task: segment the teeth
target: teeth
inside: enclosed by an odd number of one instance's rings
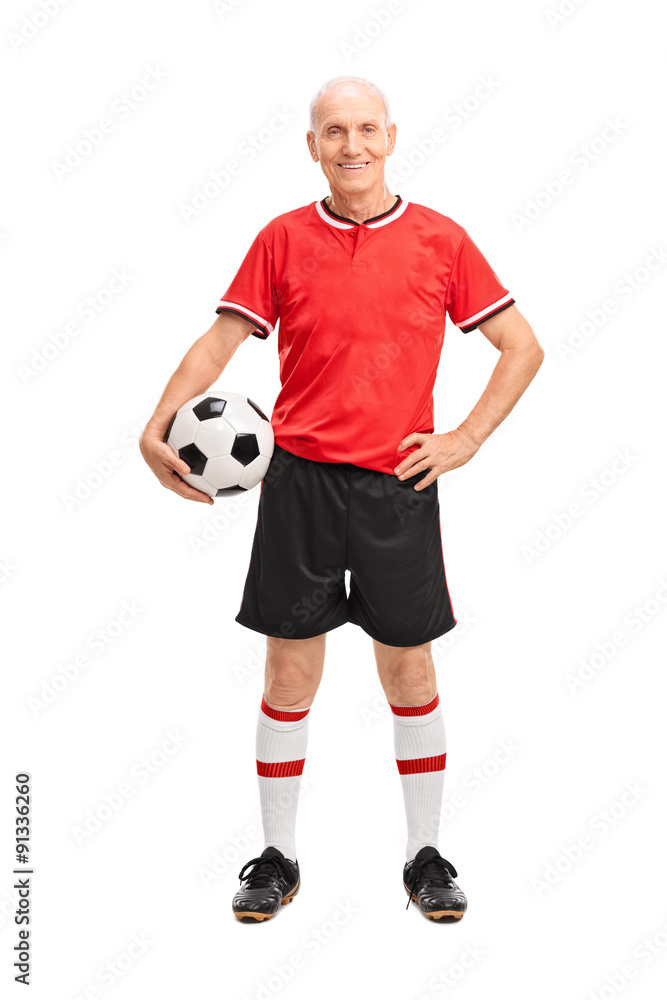
[[[345,169],[360,169],[366,165],[366,162],[361,164],[350,165],[346,164],[339,164]]]

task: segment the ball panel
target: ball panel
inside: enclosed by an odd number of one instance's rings
[[[248,404],[246,399],[243,397],[230,400],[224,414],[224,418],[237,433],[254,433],[259,424],[261,418]]]
[[[187,410],[182,412],[179,410],[175,416],[168,440],[167,442],[172,449],[178,453],[180,448],[184,447],[193,443],[196,431],[199,425],[198,421],[192,410]]]
[[[227,401],[223,398],[209,395],[193,407],[193,411],[199,420],[203,421],[220,416],[227,405]]]
[[[210,393],[204,393],[196,396],[189,400],[185,403],[178,409],[177,414],[185,413],[193,409],[198,403],[206,398]]]
[[[164,435],[164,442],[168,442],[170,434],[177,417],[177,413],[174,413],[168,425]]]
[[[270,459],[260,455],[252,463],[245,467],[238,483],[247,489],[251,489],[259,484],[266,474],[269,466]]]
[[[231,403],[235,400],[244,400],[247,398],[240,394],[232,392],[220,387],[212,386],[207,395],[215,396],[226,400]]]
[[[254,401],[248,397],[247,402],[258,414],[262,418],[268,422],[269,418],[266,415]]]
[[[231,454],[235,439],[235,433],[225,419],[206,419],[198,425],[194,437],[194,442],[201,451],[209,458]]]
[[[260,453],[257,439],[254,433],[237,433],[231,452],[233,457],[244,466],[249,465]]]
[[[199,450],[195,444],[190,444],[178,450],[179,457],[190,466],[190,474],[198,476],[203,475],[207,460],[207,457]]]
[[[245,488],[239,485],[240,486],[222,488],[218,489],[214,496],[218,497],[228,497],[236,495],[247,492]]]
[[[238,485],[244,468],[230,455],[210,458],[206,465],[205,474],[207,479],[216,489],[232,487]]]
[[[274,450],[275,441],[273,429],[271,423],[265,420],[260,420],[256,433],[260,454],[270,459]]]
[[[211,496],[214,496],[216,492],[215,488],[202,476],[190,473],[185,476],[181,477],[183,480],[191,486]]]

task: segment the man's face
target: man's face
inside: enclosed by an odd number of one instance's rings
[[[361,86],[341,85],[328,92],[319,103],[319,116],[314,137],[312,133],[308,133],[309,147],[314,160],[319,160],[331,187],[346,193],[357,194],[372,190],[378,183],[383,184],[385,158],[393,152],[396,129],[395,123],[387,129],[384,123],[384,108],[379,97]]]

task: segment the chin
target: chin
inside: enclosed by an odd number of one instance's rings
[[[341,180],[360,184],[364,184],[369,187],[371,186],[374,179],[373,173],[368,169],[362,176],[355,177],[354,174],[349,176],[345,173],[341,173],[341,171],[337,170],[334,172],[334,176],[340,184]]]

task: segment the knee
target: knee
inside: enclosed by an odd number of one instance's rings
[[[306,665],[293,662],[285,664],[267,659],[265,674],[264,695],[266,701],[273,707],[287,710],[308,707],[312,702],[317,685],[313,681]]]
[[[388,704],[396,706],[425,705],[435,697],[436,691],[435,685],[431,685],[425,682],[411,684],[406,682],[405,684],[392,686],[384,689]]]
[[[380,677],[387,700],[391,705],[423,705],[432,700],[437,692],[437,684],[430,652],[426,651],[420,655],[411,654],[395,657],[390,666],[379,670]]]

